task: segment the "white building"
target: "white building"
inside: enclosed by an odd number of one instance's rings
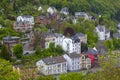
[[[63,39],[66,37],[61,34],[55,33],[47,33],[44,35],[45,39],[45,48],[49,48],[50,43],[55,43],[55,46],[58,45],[62,46]]]
[[[42,6],[39,6],[38,8],[38,12],[39,11],[43,10]]]
[[[67,67],[68,71],[75,71],[83,69],[87,69],[91,68],[91,60],[90,59],[85,57],[85,56],[81,54],[72,53],[70,54],[66,54],[62,56],[67,60]]]
[[[79,39],[77,38],[68,38],[62,35],[63,34],[53,33],[46,33],[45,36],[45,48],[49,48],[49,44],[51,43],[55,43],[55,47],[56,45],[60,45],[63,49],[65,51],[69,53],[74,53],[72,52],[81,53],[81,43]]]
[[[110,31],[105,28],[106,27],[102,25],[98,25],[96,28],[96,31],[98,35],[100,41],[101,40],[109,40],[110,38]]]
[[[68,15],[69,13],[69,11],[67,7],[65,7],[61,9],[60,13],[64,13],[62,14]]]
[[[85,19],[86,20],[90,19],[92,17],[89,17],[87,13],[83,12],[75,12],[75,16],[76,18],[80,17]]]
[[[17,19],[16,23],[17,22],[19,22],[28,23],[32,25],[34,25],[34,17],[30,15],[21,15],[23,16],[18,16]]]
[[[63,56],[60,56],[56,57],[51,57],[45,58],[41,60],[40,60],[36,63],[36,67],[37,66],[39,71],[43,74],[46,75],[59,74],[66,73],[67,71],[67,63]]]
[[[120,34],[120,22],[117,26],[118,31]]]
[[[45,41],[45,48],[49,48],[50,43],[55,43],[55,38],[56,38],[54,34],[55,33],[47,33],[44,35]]]
[[[80,54],[72,53],[70,54],[66,54],[62,56],[67,60],[67,67],[68,71],[76,71],[81,69],[80,60],[81,55]]]
[[[63,50],[69,53],[73,53],[73,52],[77,53],[81,53],[81,43],[78,39],[64,38],[62,45]]]
[[[87,43],[87,34],[79,33],[78,33],[73,36],[72,37],[73,39],[77,39],[78,38],[79,39],[81,43]]]
[[[57,12],[56,8],[54,7],[49,7],[47,10],[47,12],[51,14],[52,16],[52,14]]]

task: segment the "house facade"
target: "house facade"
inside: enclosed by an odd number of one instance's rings
[[[41,60],[39,60],[36,64],[37,68],[38,66],[38,72],[39,70],[42,74],[47,75],[60,74],[68,72],[67,71],[67,63],[63,56],[58,56],[56,57],[51,57],[45,58]]]
[[[43,10],[42,6],[39,6],[38,8],[38,12],[39,11]]]
[[[63,41],[62,46],[63,50],[69,53],[74,53],[72,52],[79,53],[80,55],[81,51],[81,43],[78,39],[64,38]]]
[[[47,10],[47,12],[51,14],[52,16],[52,14],[57,12],[56,8],[54,7],[49,7]]]
[[[110,31],[105,28],[106,27],[102,25],[98,25],[96,28],[96,31],[98,35],[99,40],[109,40],[110,38]]]
[[[31,31],[33,29],[33,25],[29,24],[30,23],[19,22],[15,22],[13,26],[14,30],[18,32],[20,32]]]
[[[61,34],[55,33],[46,33],[45,36],[45,48],[49,48],[49,44],[51,43],[55,43],[55,47],[56,45],[60,45],[63,49],[65,51],[68,53],[74,53],[72,52],[81,53],[81,43],[79,39],[73,38],[68,38]]]
[[[17,22],[23,22],[28,23],[32,25],[34,25],[34,17],[30,15],[21,15],[23,16],[18,16],[17,18]]]
[[[87,41],[87,34],[79,33],[75,34],[74,36],[72,36],[74,39],[77,38],[79,39],[81,43],[85,43],[86,45]]]
[[[70,53],[72,54],[66,54],[62,56],[67,60],[67,67],[68,71],[77,71],[83,69],[87,69],[91,68],[91,62],[90,58],[87,57],[86,59],[85,55],[83,55],[75,53]]]
[[[83,12],[75,12],[75,17],[78,18],[80,17],[85,19],[86,20],[90,19],[90,18],[87,13]]]
[[[80,54],[72,53],[70,54],[66,54],[62,56],[67,60],[67,67],[68,71],[76,71],[81,69],[80,60],[81,55]]]
[[[55,43],[56,38],[54,34],[55,33],[48,33],[44,34],[45,46],[45,48],[49,48],[50,43]]]
[[[46,16],[41,15],[35,18],[35,23],[38,24],[42,25],[46,25],[50,23],[50,20],[46,18]]]
[[[62,14],[68,15],[69,13],[69,11],[67,7],[65,7],[61,9],[60,13],[64,13]]]
[[[14,30],[20,32],[31,31],[33,29],[34,23],[34,17],[30,15],[21,15],[23,16],[18,16],[15,23],[13,25]]]
[[[117,26],[118,31],[120,34],[120,22]]]

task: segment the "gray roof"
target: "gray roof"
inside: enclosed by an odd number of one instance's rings
[[[52,32],[48,33],[46,33],[45,32],[44,37],[46,37],[54,36],[54,33],[50,33]]]
[[[107,54],[108,52],[108,48],[105,46],[98,46],[96,47],[97,49],[99,54]]]
[[[8,35],[7,37],[3,37],[3,40],[7,40],[16,39],[20,39],[20,37],[14,36],[12,36]]]
[[[71,39],[75,42],[80,42],[79,36],[80,38],[82,35],[82,37],[86,35],[82,33],[78,33],[71,37]]]
[[[45,32],[44,37],[62,37],[64,35],[56,33],[55,33],[49,32],[51,33],[46,33]]]
[[[81,54],[73,53],[69,53],[71,54],[66,54],[71,58],[77,58],[81,57]]]
[[[97,27],[100,32],[104,32],[105,26],[98,25]]]
[[[74,36],[76,37],[85,36],[85,34],[84,34],[80,32],[80,33],[75,34]]]
[[[107,29],[105,29],[105,34],[109,33],[110,31]]]
[[[72,40],[75,44],[76,43],[80,42],[80,39],[78,38],[72,38]]]
[[[98,54],[98,51],[97,51],[93,49],[90,49],[85,53],[90,54]]]
[[[34,16],[31,15],[22,15],[22,17],[30,18]]]
[[[59,63],[66,62],[66,61],[63,56],[59,56],[55,57],[50,57],[42,59],[45,64],[48,65],[55,64]]]
[[[114,33],[113,36],[114,34],[114,38],[120,38],[120,33]]]
[[[44,19],[46,17],[42,15],[41,15],[36,18]]]
[[[98,25],[97,27],[100,32],[104,32],[104,29],[106,34],[110,32],[109,30],[104,27],[106,26]]]
[[[83,15],[87,13],[84,12],[75,12],[75,15]]]
[[[69,12],[67,7],[65,7],[61,9],[61,12]]]

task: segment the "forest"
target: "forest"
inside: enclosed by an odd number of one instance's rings
[[[118,0],[1,0],[0,5],[0,22],[2,18],[3,19],[12,19],[14,20],[15,17],[22,14],[31,14],[36,15],[40,13],[38,12],[37,14],[37,9],[40,5],[53,6],[57,8],[57,10],[59,10],[64,7],[68,7],[71,14],[74,14],[74,12],[79,11],[89,12],[90,14],[95,15],[101,14],[104,15],[109,18],[113,20],[115,20],[120,21],[120,6],[119,8],[120,4],[120,1]],[[33,12],[36,11],[36,13]],[[8,22],[6,20],[4,21]]]

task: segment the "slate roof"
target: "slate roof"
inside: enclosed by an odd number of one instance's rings
[[[105,28],[105,26],[98,25],[97,27],[100,32],[104,32],[105,30],[105,33],[111,32],[109,30]]]
[[[78,33],[71,37],[71,39],[75,42],[80,42],[79,36],[80,38],[82,35],[82,37],[86,35],[82,33]]]
[[[80,39],[78,38],[72,38],[72,40],[75,44],[76,43],[80,42]]]
[[[65,7],[61,9],[61,12],[69,12],[67,7]]]
[[[20,37],[14,36],[13,37],[9,35],[8,36],[3,38],[3,40],[7,40],[16,39],[20,39]]]
[[[31,15],[23,15],[20,17],[30,18],[34,16]]]
[[[108,52],[108,48],[104,46],[99,47],[101,46],[99,46],[97,47],[98,53],[103,54],[107,54]]]
[[[117,26],[118,29],[120,29],[120,22]]]
[[[93,49],[90,49],[85,53],[90,54],[94,54],[94,55],[98,54],[98,51],[97,51]]]
[[[100,32],[104,32],[105,26],[98,25],[97,27]]]
[[[46,33],[45,32],[44,37],[51,37],[49,36],[54,37],[62,37],[64,35],[61,34],[49,32],[50,33]]]
[[[81,54],[73,53],[69,53],[71,54],[66,54],[71,58],[77,58],[81,57]]]
[[[50,65],[59,63],[66,62],[66,61],[63,56],[59,56],[55,57],[50,57],[42,59],[43,61],[46,65]]]
[[[87,13],[83,12],[75,12],[75,16],[78,15],[85,15]]]
[[[109,33],[110,31],[109,30],[104,27],[106,26],[98,25],[97,27],[100,32],[104,32],[105,30],[105,34]]]
[[[75,34],[74,37],[86,36],[84,35],[86,34],[84,34],[80,32],[80,33]]]
[[[115,33],[113,34],[114,38],[120,38],[120,33]]]
[[[42,15],[41,15],[36,18],[44,19],[46,17]]]

